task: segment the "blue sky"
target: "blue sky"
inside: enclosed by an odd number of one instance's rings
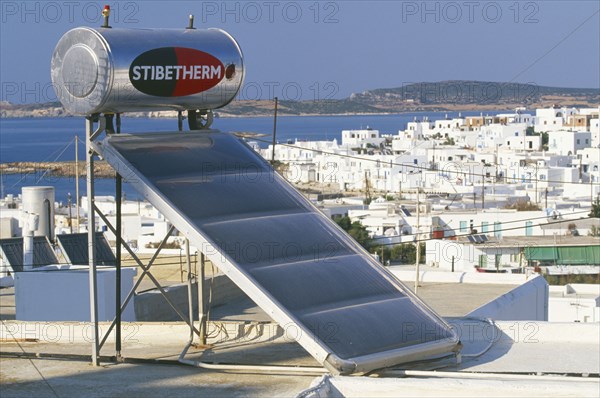
[[[189,13],[196,15],[196,27],[220,27],[231,33],[242,46],[247,68],[246,87],[242,99],[268,98],[274,95],[287,99],[340,98],[369,89],[400,86],[412,82],[463,79],[467,80],[510,81],[552,86],[600,88],[600,1],[306,1],[129,1],[107,2],[79,1],[2,1],[0,5],[0,79],[2,83],[1,99],[13,102],[44,102],[53,98],[50,82],[49,64],[53,48],[64,32],[78,26],[100,26],[99,13],[105,3],[113,8],[111,26],[132,28],[161,27],[168,28],[185,27]]]

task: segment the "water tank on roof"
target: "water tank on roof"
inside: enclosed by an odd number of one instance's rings
[[[34,232],[34,236],[47,236],[52,242],[54,238],[54,217],[55,213],[54,209],[55,195],[55,189],[51,186],[34,186],[30,187],[22,187],[22,199],[23,211],[32,214],[37,214],[39,217],[38,225]]]
[[[58,98],[66,109],[74,114],[87,115],[98,113],[114,113],[156,110],[206,110],[220,108],[233,100],[242,84],[244,73],[243,57],[237,42],[226,32],[220,29],[136,29],[79,27],[66,32],[55,47],[51,63],[51,78]]]

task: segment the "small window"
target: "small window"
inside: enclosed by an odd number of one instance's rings
[[[484,221],[483,223],[482,221],[481,228],[481,232],[483,233],[487,233],[489,228],[489,223]]]
[[[533,222],[529,221],[528,220],[525,224],[525,235],[528,236],[532,236],[533,234]]]
[[[577,139],[576,141],[579,146],[580,143],[580,139]]]
[[[479,255],[479,263],[478,261],[479,268],[486,268],[487,266],[487,255],[483,254],[485,255]]]
[[[465,221],[460,221],[460,232],[467,232],[467,222]]]
[[[494,222],[494,236],[497,238],[501,238],[502,236],[502,223],[500,222]]]

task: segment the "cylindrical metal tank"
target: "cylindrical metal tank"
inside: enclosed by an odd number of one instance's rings
[[[47,236],[50,240],[54,240],[54,219],[55,211],[54,207],[55,197],[55,189],[51,186],[36,186],[32,187],[22,187],[22,211],[32,214],[37,214],[39,218],[38,224],[34,234],[36,236]]]
[[[236,96],[243,81],[244,73],[243,55],[237,42],[225,31],[218,29],[135,29],[78,27],[65,33],[56,46],[51,63],[51,74],[54,88],[58,98],[66,109],[74,114],[87,115],[98,113],[118,113],[135,111],[168,110],[216,109],[228,104]]]

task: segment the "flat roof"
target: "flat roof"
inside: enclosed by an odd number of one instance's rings
[[[510,236],[499,239],[488,234],[488,241],[480,244],[469,242],[467,236],[464,235],[457,238],[456,242],[463,244],[486,247],[492,245],[495,247],[519,247],[542,246],[549,246],[553,247],[558,246],[593,246],[600,245],[600,237],[584,236],[556,235],[544,236]]]
[[[123,324],[135,332],[128,334],[122,350],[123,357],[132,362],[115,364],[105,359],[99,367],[89,366],[90,343],[76,336],[86,329],[84,324],[45,323],[46,331],[69,331],[75,339],[62,335],[59,342],[52,342],[54,334],[38,341],[34,338],[41,325],[8,321],[0,326],[4,328],[0,360],[3,397],[84,395],[90,397],[119,396],[135,396],[158,397],[168,395],[187,396],[294,396],[310,387],[317,374],[268,374],[255,371],[229,372],[185,366],[176,362],[189,334],[189,329],[183,323],[157,323]],[[398,392],[389,383],[402,387],[421,381],[431,387],[441,376],[451,379],[449,384],[435,389],[440,395],[456,394],[474,396],[476,390],[470,383],[474,371],[489,386],[516,374],[510,384],[514,388],[525,388],[533,383],[559,381],[568,385],[572,393],[580,391],[579,382],[597,390],[599,366],[597,357],[588,353],[598,351],[600,324],[559,323],[516,321],[490,323],[469,319],[457,319],[452,324],[462,331],[463,359],[461,365],[450,359],[439,362],[422,362],[403,367],[412,371],[426,371],[438,369],[434,378],[390,373],[386,378],[358,377],[342,377],[344,381],[368,388],[372,395],[398,396]],[[269,337],[270,324],[221,325],[228,333],[212,328],[209,343],[215,344],[204,349],[191,347],[186,359],[223,364],[260,365],[317,366],[316,361],[297,344],[282,336],[281,331]],[[110,338],[102,353],[107,356],[114,355],[114,347]],[[235,333],[242,328],[247,332],[242,335]],[[495,390],[497,395],[505,390]],[[5,333],[10,328],[12,335]]]

